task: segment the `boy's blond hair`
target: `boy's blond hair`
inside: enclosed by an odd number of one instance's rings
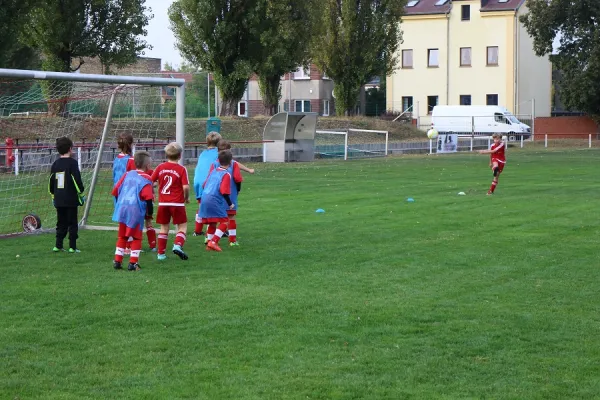
[[[494,133],[492,136],[492,138],[498,138],[502,139],[502,134],[498,133]]]
[[[222,138],[220,134],[215,132],[210,132],[206,139],[207,141],[207,146],[210,147],[217,147],[217,146],[219,142]]]
[[[183,150],[182,146],[178,143],[177,142],[173,142],[168,144],[165,148],[165,153],[168,160],[172,161],[176,161],[180,159],[182,154]]]
[[[217,147],[219,151],[227,150],[229,150],[231,149],[231,145],[229,141],[222,139],[218,142]]]
[[[146,151],[137,151],[134,156],[134,160],[135,166],[137,169],[144,170],[149,165],[151,157],[149,153]]]

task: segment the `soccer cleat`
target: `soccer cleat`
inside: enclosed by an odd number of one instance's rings
[[[157,248],[151,248],[150,251],[156,253],[157,252]]]
[[[180,259],[184,260],[188,260],[188,256],[187,255],[179,245],[174,245],[172,250],[174,254],[178,256]]]
[[[210,240],[209,241],[208,237],[205,237],[204,242],[204,244],[208,244]]]
[[[167,256],[164,254],[159,254],[158,253],[157,258],[159,261],[163,261],[167,259]]]
[[[206,250],[210,251],[222,252],[222,250],[218,245],[218,244],[211,240],[207,244]]]
[[[226,237],[225,238],[229,237],[229,236],[228,232],[224,232],[222,237]]]
[[[69,248],[68,252],[71,254],[81,253],[82,252],[78,249]]]
[[[487,193],[488,196],[493,195],[493,192],[489,191]]]
[[[54,247],[52,250],[54,253],[62,252],[66,251],[62,248]]]
[[[229,245],[231,247],[235,247],[239,246],[239,244],[236,240],[236,242],[230,242]]]
[[[194,231],[193,236],[204,236],[204,232],[199,232],[201,233],[195,232]]]
[[[122,263],[117,261],[114,261],[113,266],[113,268],[117,270],[121,270],[122,268]]]
[[[140,271],[141,269],[141,268],[138,263],[129,263],[128,267],[128,271]]]

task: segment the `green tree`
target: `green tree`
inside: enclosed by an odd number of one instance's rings
[[[273,115],[277,110],[277,106],[281,98],[280,78],[286,73],[296,70],[299,66],[308,64],[310,57],[310,43],[313,32],[314,16],[320,8],[317,0],[298,1],[292,0],[262,0],[259,4],[259,11],[261,15],[260,50],[255,53],[254,71],[257,75],[263,101],[265,115]]]
[[[600,27],[598,23],[600,12],[597,1],[585,0],[580,0],[573,2],[565,0],[528,0],[527,5],[529,12],[519,18],[533,39],[535,52],[539,56],[550,55],[551,60],[561,74],[560,91],[560,98],[568,108],[586,112],[600,122]],[[557,54],[553,54],[553,44],[558,36],[560,45]]]
[[[33,48],[22,43],[21,38],[21,34],[29,13],[34,3],[33,0],[3,0],[0,9],[0,38],[4,38],[0,42],[0,68],[31,69],[38,69],[41,65],[41,59],[38,51]]]
[[[152,10],[144,6],[146,0],[44,0],[36,3],[31,13],[24,34],[27,43],[39,49],[44,56],[43,69],[64,72],[75,72],[81,67],[84,57],[99,57],[107,73],[111,66],[123,66],[133,63],[148,45],[142,38],[147,33],[145,29],[153,15],[148,14]],[[75,66],[73,60],[77,60]]]
[[[325,10],[316,26],[321,27],[321,33],[314,35],[313,50],[313,59],[316,65],[334,80],[334,90],[336,98],[336,112],[340,115],[353,115],[360,92],[360,88],[372,78],[383,73],[382,79],[393,71],[398,63],[397,51],[402,41],[402,33],[400,27],[400,21],[405,5],[405,0],[359,0],[353,1],[323,0]]]
[[[252,72],[255,51],[259,51],[257,40],[257,28],[261,23],[257,7],[258,0],[176,0],[169,8],[171,27],[176,37],[178,49],[190,63],[212,73],[222,98],[221,115],[235,115],[237,111],[237,104],[245,91],[248,78]]]

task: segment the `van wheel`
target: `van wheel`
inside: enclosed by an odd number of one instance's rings
[[[516,139],[515,132],[509,132],[508,135],[508,140],[509,142],[513,142],[517,140]]]

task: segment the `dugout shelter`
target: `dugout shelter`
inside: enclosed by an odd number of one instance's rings
[[[271,117],[264,128],[263,139],[265,142],[263,145],[263,162],[287,162],[314,161],[315,155],[315,135],[317,123],[317,113],[282,112]]]

